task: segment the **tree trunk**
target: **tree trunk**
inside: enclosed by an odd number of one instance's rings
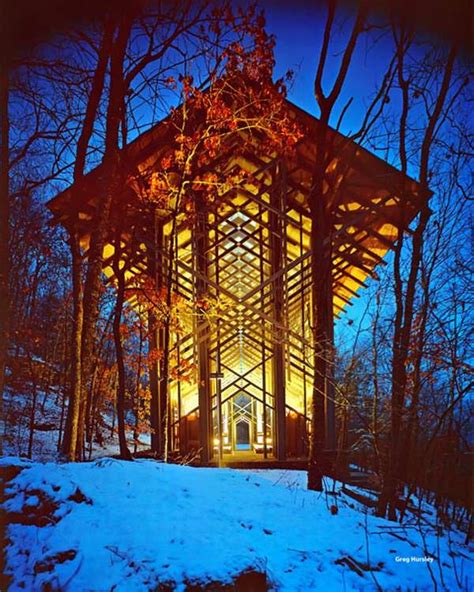
[[[321,116],[316,137],[316,152],[317,156],[313,173],[313,185],[309,200],[311,216],[311,241],[312,307],[313,357],[314,373],[312,399],[312,415],[308,473],[308,489],[323,491],[322,479],[324,470],[324,461],[323,454],[326,438],[325,411],[328,380],[330,376],[330,365],[332,357],[332,332],[329,324],[333,322],[332,315],[332,220],[330,196],[323,190],[328,158],[328,142],[327,135],[330,107],[321,107]]]
[[[332,321],[332,278],[331,223],[328,218],[329,214],[325,207],[325,202],[321,184],[321,191],[315,191],[312,197],[313,201],[311,211],[312,217],[311,240],[312,258],[311,262],[312,280],[313,336],[314,352],[313,356],[314,372],[312,399],[312,416],[308,476],[308,488],[313,490],[322,491],[322,480],[324,469],[324,452],[326,440],[325,412],[328,380],[330,375],[330,367],[332,356],[332,342],[330,328]]]
[[[113,331],[118,374],[117,393],[117,410],[118,432],[120,451],[120,456],[126,460],[132,460],[132,456],[128,448],[126,440],[125,417],[125,400],[126,392],[125,371],[124,356],[121,329],[122,314],[125,297],[125,267],[120,268],[120,253],[121,255],[120,243],[121,231],[117,230],[116,235],[113,268],[117,283],[116,300],[114,310]]]
[[[337,3],[335,0],[330,0],[314,84],[315,99],[321,111],[316,134],[316,158],[312,178],[312,187],[309,199],[312,223],[311,236],[311,249],[312,297],[313,319],[314,375],[312,399],[312,423],[310,443],[308,473],[308,489],[322,491],[322,480],[324,464],[323,453],[326,441],[326,415],[328,388],[332,380],[333,348],[332,255],[333,214],[337,205],[335,201],[336,196],[325,190],[327,166],[334,155],[334,147],[328,137],[327,132],[332,112],[342,90],[359,36],[363,29],[368,10],[368,2],[361,0],[349,39],[342,53],[341,61],[336,69],[330,91],[325,93],[323,88],[325,71],[328,67],[327,62]]]
[[[31,384],[31,404],[29,422],[29,432],[28,445],[27,456],[30,460],[32,458],[34,437],[35,426],[36,412],[37,401],[38,387],[36,378],[36,374],[32,358],[30,353],[28,352],[28,357],[29,369]]]
[[[62,449],[71,461],[76,460],[78,439],[82,390],[82,338],[84,314],[83,301],[82,265],[79,239],[75,228],[71,230],[69,243],[71,248],[73,293],[73,309],[72,354],[71,387],[68,411]],[[96,69],[94,75],[81,133],[78,140],[74,171],[75,191],[80,193],[82,180],[85,170],[87,150],[92,133],[98,107],[103,90],[106,70],[109,59],[115,25],[110,18],[105,26]]]
[[[8,78],[9,74],[8,59],[4,54],[0,59],[0,456],[3,452],[3,439],[5,432],[5,428],[3,412],[3,402],[5,382],[5,370],[9,338],[9,271],[10,267],[9,244],[9,145],[8,90],[9,82]]]
[[[90,238],[86,279],[84,289],[84,318],[82,336],[82,391],[79,422],[78,438],[81,448],[84,437],[84,424],[88,397],[90,397],[90,378],[92,374],[94,355],[95,336],[99,307],[101,276],[103,260],[103,250],[107,241],[109,229],[109,220],[113,199],[122,190],[122,180],[120,171],[119,131],[122,115],[124,91],[123,68],[126,48],[130,34],[132,23],[132,18],[130,14],[125,14],[122,19],[111,53],[110,82],[109,100],[107,112],[105,151],[102,165],[103,171],[100,183],[101,190],[97,205],[95,216],[92,222],[93,228]]]
[[[62,449],[70,461],[76,461],[78,438],[79,417],[81,394],[81,340],[83,321],[82,265],[78,238],[73,234],[70,238],[70,244],[72,259],[73,306],[73,322],[71,356],[71,385],[70,398],[63,441]]]

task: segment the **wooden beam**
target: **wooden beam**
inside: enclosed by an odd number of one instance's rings
[[[269,226],[271,231],[270,246],[271,271],[274,278],[272,282],[273,304],[272,314],[274,319],[273,332],[273,361],[272,365],[273,385],[273,393],[275,404],[275,428],[274,439],[276,443],[274,450],[278,460],[286,460],[286,420],[285,365],[283,339],[283,334],[280,327],[283,323],[283,305],[284,293],[283,276],[277,272],[283,267],[282,251],[283,235],[286,231],[282,219],[286,220],[286,214],[283,210],[283,193],[286,189],[285,180],[279,164],[276,174],[279,182],[273,184],[270,196]]]
[[[204,315],[198,315],[197,322],[197,332],[198,374],[199,378],[198,387],[201,462],[205,464],[209,462],[213,452],[211,431],[212,427],[210,403],[211,394],[210,385],[209,332],[209,328]],[[204,205],[198,200],[196,206],[196,218],[193,229],[194,237],[193,245],[194,257],[196,298],[200,298],[205,295],[208,289],[208,284],[206,280],[208,272],[208,228],[207,213]]]

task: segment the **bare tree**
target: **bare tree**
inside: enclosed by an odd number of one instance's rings
[[[78,448],[79,430],[81,411],[86,406],[83,400],[82,367],[82,341],[84,317],[82,257],[80,243],[79,229],[72,225],[69,240],[72,262],[73,303],[72,362],[71,389],[65,433],[63,441],[63,450],[71,460],[75,460]],[[103,90],[107,64],[109,59],[114,31],[114,21],[110,16],[105,23],[96,66],[89,95],[81,132],[78,140],[74,168],[74,181],[78,200],[83,196],[81,190],[85,171],[87,151],[93,131],[93,127]]]
[[[317,157],[312,177],[312,185],[309,200],[312,225],[311,230],[312,305],[313,309],[314,379],[312,397],[312,416],[308,474],[308,488],[321,491],[324,466],[323,452],[326,444],[325,413],[325,401],[327,394],[327,384],[332,381],[332,368],[334,356],[332,332],[333,316],[332,287],[333,283],[332,252],[337,193],[332,183],[327,184],[328,166],[335,154],[329,130],[330,120],[346,79],[358,38],[363,32],[368,12],[368,5],[364,0],[360,5],[348,40],[343,51],[341,60],[329,90],[325,90],[323,80],[328,68],[328,57],[336,10],[336,2],[332,0],[328,2],[328,10],[322,44],[318,62],[314,86],[315,97],[320,111],[317,135],[315,139]]]
[[[5,428],[3,413],[3,397],[5,381],[5,371],[9,334],[8,326],[9,314],[9,217],[9,121],[8,109],[9,97],[9,55],[2,43],[0,62],[0,454],[2,454],[2,445]]]
[[[415,312],[414,308],[423,249],[425,231],[431,213],[427,201],[430,177],[430,158],[436,136],[444,117],[443,112],[450,89],[457,47],[453,44],[446,58],[441,80],[434,99],[427,105],[426,126],[417,132],[421,137],[419,152],[419,181],[422,193],[426,201],[421,206],[421,211],[413,236],[410,255],[408,276],[404,285],[401,273],[401,258],[404,245],[403,227],[399,226],[394,261],[394,290],[396,303],[392,351],[391,418],[390,449],[384,483],[377,510],[379,516],[385,516],[388,508],[388,518],[396,520],[397,477],[400,473],[402,416],[407,388],[407,362]],[[407,140],[407,123],[410,106],[410,88],[409,81],[405,76],[404,58],[412,40],[410,34],[402,27],[395,32],[398,80],[402,95],[402,107],[400,117],[400,146],[399,150],[402,172],[407,173],[408,167]]]

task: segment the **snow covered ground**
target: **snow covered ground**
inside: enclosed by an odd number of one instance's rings
[[[3,468],[13,465],[23,470],[7,483],[4,507],[8,519],[6,556],[7,572],[13,577],[9,590],[39,591],[43,590],[92,591],[202,590],[211,582],[230,583],[246,569],[265,573],[271,589],[280,591],[435,590],[457,590],[471,589],[472,550],[462,544],[464,534],[436,529],[434,512],[425,507],[423,523],[418,525],[413,514],[404,526],[372,517],[336,487],[336,495],[323,495],[305,490],[305,473],[295,471],[246,471],[166,465],[148,460],[126,462],[108,458],[82,464],[44,464],[6,457],[0,463]]]

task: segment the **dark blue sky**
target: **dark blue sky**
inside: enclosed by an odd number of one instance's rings
[[[289,92],[290,100],[314,115],[318,114],[313,88],[315,74],[326,17],[326,11],[323,2],[276,2],[272,0],[265,0],[259,3],[264,8],[267,22],[267,31],[276,37],[275,56],[276,60],[275,77],[281,76],[289,69],[295,70],[295,83]],[[344,89],[335,111],[335,121],[346,102],[352,96],[353,102],[343,123],[342,131],[348,133],[358,124],[365,111],[365,106],[374,92],[384,73],[391,55],[392,48],[391,39],[387,36],[377,40],[376,48],[366,34],[362,35],[359,40]],[[336,71],[342,47],[347,38],[344,33],[349,31],[353,22],[353,11],[343,6],[338,12],[336,27],[329,57],[326,83],[331,83],[331,73]]]

